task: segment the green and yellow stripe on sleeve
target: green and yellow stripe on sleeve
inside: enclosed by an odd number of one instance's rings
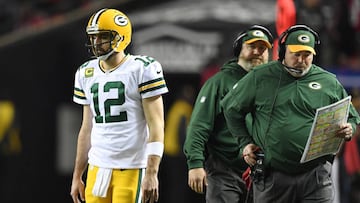
[[[83,90],[78,88],[74,88],[74,97],[79,98],[77,99],[85,100],[86,99],[85,94]]]
[[[138,89],[140,93],[141,94],[142,94],[153,91],[166,87],[166,85],[165,81],[163,77],[155,79],[154,80],[148,81],[139,85]]]

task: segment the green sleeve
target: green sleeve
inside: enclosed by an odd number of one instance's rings
[[[360,124],[360,117],[357,111],[353,105],[351,103],[350,107],[349,112],[348,122],[352,125],[353,133],[354,135],[355,133],[357,128],[358,127],[356,126]]]
[[[348,124],[349,122],[352,126],[353,131],[354,135],[357,128],[357,125],[360,124],[360,117],[357,111],[353,105],[352,106],[352,102],[350,105],[348,119]],[[348,95],[348,94],[345,89],[341,84],[342,83],[338,82],[338,92],[340,92],[341,97],[340,99],[346,98]]]
[[[355,134],[357,128],[358,127],[356,126],[360,124],[360,117],[357,111],[353,105],[352,104],[351,102],[349,110],[348,123],[352,124],[353,134]]]
[[[187,159],[188,169],[197,168],[204,168],[205,152],[205,148],[211,133],[214,127],[214,121],[216,116],[220,111],[218,90],[219,86],[215,84],[217,80],[208,80],[203,86],[200,91],[196,100],[192,114],[190,122],[187,129],[187,133],[184,145],[184,153]]]
[[[255,84],[255,77],[254,72],[250,72],[244,77],[235,84],[233,88],[224,98],[221,102],[221,105],[223,109],[227,125],[230,131],[234,136],[238,138],[241,149],[248,144],[253,142],[252,138],[247,129],[246,120],[247,114],[251,112],[254,107],[255,91],[254,92]]]

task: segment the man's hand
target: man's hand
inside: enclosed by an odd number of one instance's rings
[[[150,175],[151,174],[146,174],[143,181],[142,186],[142,195],[143,193],[142,199],[142,203],[153,203],[158,201],[159,195],[159,188],[158,190],[159,182],[157,177],[157,173],[153,173]]]
[[[71,189],[71,193],[70,193],[74,203],[82,203],[80,202],[85,201],[85,186],[83,181],[79,178],[74,178],[72,182]],[[79,198],[80,196],[80,200]]]
[[[193,168],[195,169],[190,169],[188,175],[188,184],[191,189],[198,193],[204,193],[205,189],[206,186],[207,188],[208,182],[207,184],[206,171],[205,172],[204,168]]]
[[[250,166],[254,166],[256,163],[256,158],[257,158],[255,154],[255,152],[260,148],[254,144],[248,144],[248,146],[247,144],[243,150],[243,157],[245,162]]]
[[[347,123],[339,126],[340,128],[336,133],[336,135],[337,137],[345,139],[347,141],[351,140],[353,134],[352,125],[349,123]]]

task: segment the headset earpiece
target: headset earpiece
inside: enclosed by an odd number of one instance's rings
[[[254,25],[252,26],[246,30],[238,34],[237,38],[234,40],[233,47],[233,53],[235,57],[238,57],[241,51],[242,45],[243,41],[242,43],[243,38],[247,36],[247,32],[251,31],[252,30],[260,30],[266,34],[268,38],[271,45],[273,45],[273,37],[270,31],[266,28],[262,26],[258,25]]]
[[[284,59],[286,50],[285,43],[288,35],[293,32],[301,30],[310,31],[308,32],[312,33],[315,39],[315,48],[316,50],[316,46],[320,44],[320,39],[318,34],[314,30],[309,27],[305,25],[294,25],[290,27],[279,36],[278,45],[278,53],[279,59],[277,60],[281,61]]]
[[[279,59],[277,60],[282,61],[284,59],[285,55],[285,45],[286,37],[284,36],[288,35],[288,31],[286,31],[282,33],[279,38],[278,43],[278,55]]]
[[[233,44],[233,53],[235,57],[238,57],[240,52],[241,52],[242,44],[242,38],[247,35],[245,30],[244,32],[243,32],[237,35],[239,36],[235,39],[235,40]]]

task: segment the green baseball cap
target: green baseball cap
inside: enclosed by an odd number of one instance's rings
[[[286,37],[286,41],[285,44],[289,46],[288,47],[291,52],[308,51],[309,51],[315,55],[316,55],[315,48],[314,50],[315,44],[315,39],[314,35],[310,32],[305,30],[299,30],[297,31],[292,32]]]
[[[263,31],[259,29],[254,29],[256,30],[250,30],[248,31],[246,36],[243,38],[243,42],[247,44],[253,43],[253,42],[257,41],[261,41],[265,42],[265,43],[268,48],[272,48],[272,46],[270,42],[269,41],[268,37]]]

